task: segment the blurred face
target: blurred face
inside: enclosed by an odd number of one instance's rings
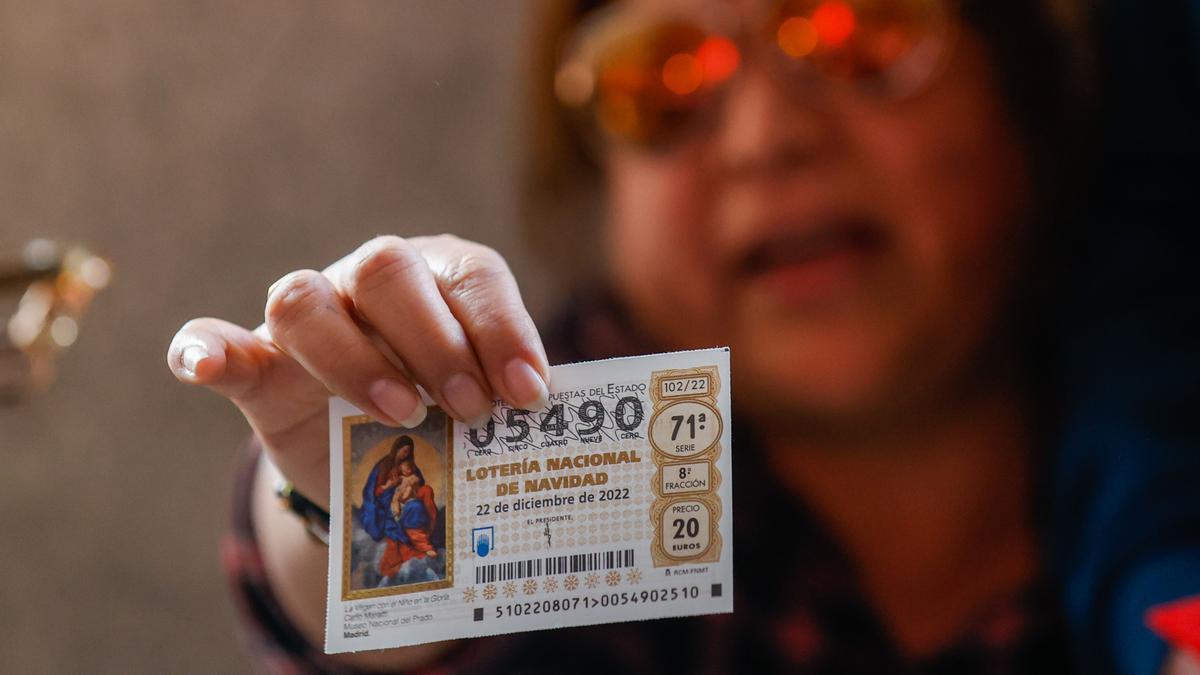
[[[413,475],[414,471],[413,465],[411,461],[405,461],[400,464],[400,473],[404,476],[409,476]]]
[[[675,348],[730,345],[740,401],[778,421],[800,418],[827,424],[856,425],[881,416],[901,415],[933,399],[959,395],[957,387],[975,372],[1011,285],[1027,192],[1024,152],[1002,106],[995,80],[978,37],[961,28],[939,71],[915,92],[903,97],[885,97],[817,78],[803,87],[747,55],[712,125],[664,149],[649,150],[614,144],[606,155],[610,220],[607,232],[612,279],[640,322],[657,339]]]

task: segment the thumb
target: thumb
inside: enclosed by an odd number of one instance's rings
[[[167,353],[168,365],[179,381],[189,384],[204,386],[234,402],[260,434],[269,435],[282,432],[302,421],[311,418],[315,410],[325,406],[329,393],[299,363],[278,349],[265,334],[265,329],[253,331],[216,318],[200,318],[189,321],[175,334]]]
[[[215,318],[199,318],[187,322],[173,338],[167,354],[168,365],[180,382],[205,386],[232,400],[246,398],[254,394],[264,380],[264,371],[272,366],[271,362],[276,358],[274,346],[245,328]]]

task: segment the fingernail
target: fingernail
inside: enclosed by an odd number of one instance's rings
[[[485,423],[490,416],[491,408],[491,403],[478,383],[471,375],[460,373],[451,377],[442,388],[442,394],[455,416],[475,428]]]
[[[548,406],[548,391],[546,383],[534,368],[524,360],[518,358],[509,362],[504,370],[505,383],[510,393],[515,399],[512,403],[524,409],[531,410],[539,410]]]
[[[403,427],[410,428],[417,426],[425,419],[427,411],[426,407],[414,391],[397,381],[390,379],[381,379],[372,384],[368,393],[371,400],[384,414],[391,418],[389,421]]]
[[[190,378],[196,378],[198,365],[210,356],[206,347],[201,344],[191,344],[184,347],[181,353],[180,358],[182,374]]]
[[[292,275],[290,273],[277,279],[269,285],[267,292],[267,296],[270,297],[283,280]]]

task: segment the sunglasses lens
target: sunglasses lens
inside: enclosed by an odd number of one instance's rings
[[[728,38],[710,33],[693,24],[682,22],[667,22],[624,34],[599,52],[591,68],[585,69],[579,64],[569,64],[559,72],[556,88],[560,99],[569,106],[588,110],[603,132],[622,141],[648,146],[666,143],[687,126],[718,92],[721,85],[737,71],[741,56],[737,46]]]
[[[930,0],[789,0],[781,3],[768,27],[779,50],[791,60],[802,60],[828,77],[865,82],[886,80],[911,69],[907,63],[944,30],[945,21],[943,3]]]

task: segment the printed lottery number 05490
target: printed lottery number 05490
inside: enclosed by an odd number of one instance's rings
[[[573,430],[577,435],[586,436],[595,434],[605,427],[606,418],[610,418],[617,429],[628,432],[636,430],[645,418],[642,400],[635,396],[626,396],[618,399],[611,411],[606,410],[602,402],[594,399],[585,400],[573,414],[578,421]],[[555,403],[543,413],[537,427],[543,434],[559,437],[563,436],[571,424],[567,417],[567,407],[562,403]],[[505,425],[511,433],[501,438],[505,443],[518,443],[527,439],[531,432],[531,424],[524,418],[535,413],[528,410],[505,408]],[[471,443],[482,450],[496,439],[496,419],[490,419],[482,430],[472,428],[469,433]]]

